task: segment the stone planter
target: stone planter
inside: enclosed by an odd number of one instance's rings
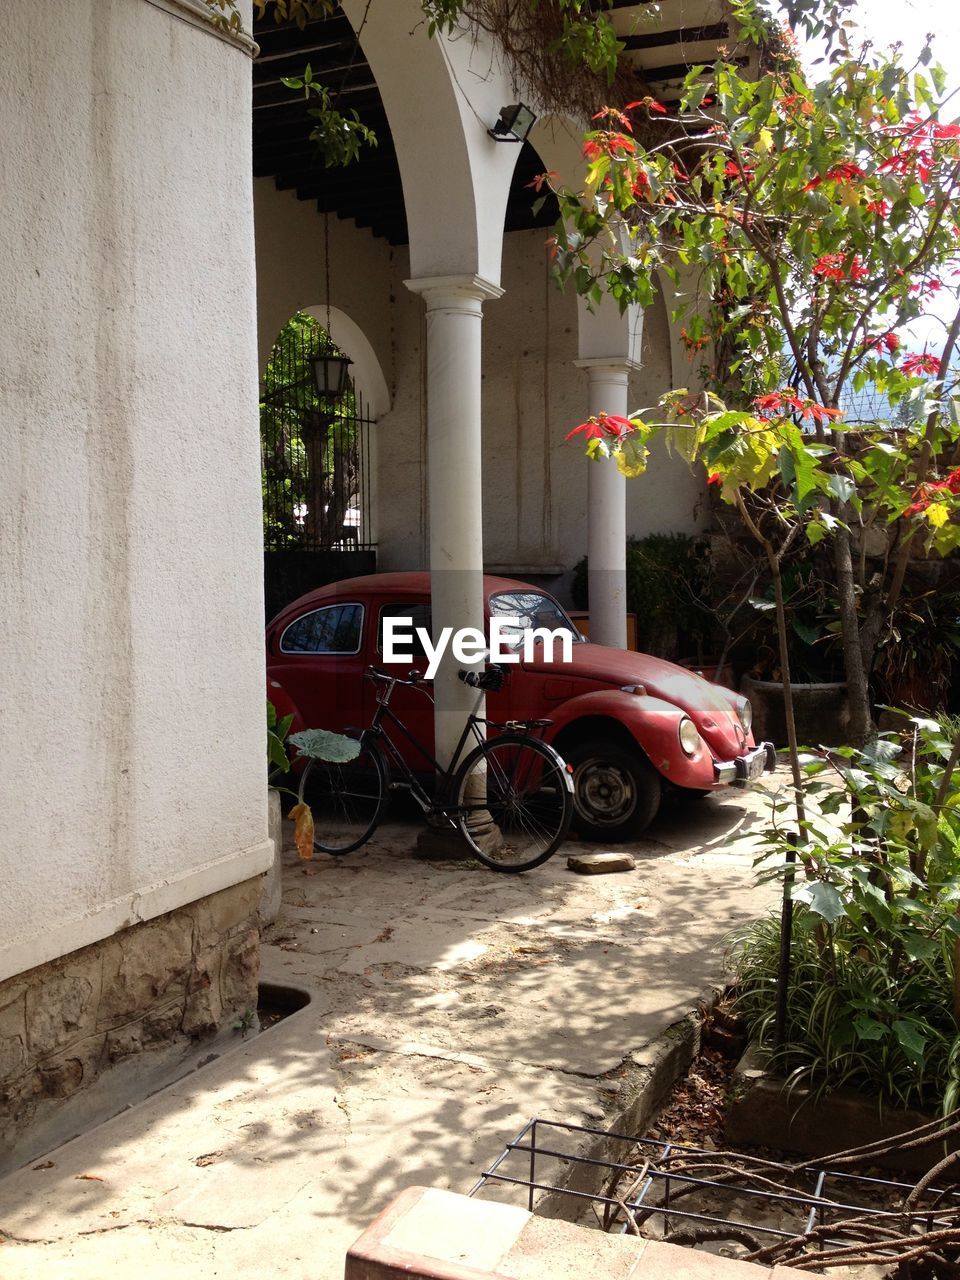
[[[845,681],[813,684],[797,683],[792,686],[794,709],[798,741],[801,746],[839,746],[847,741],[850,712]],[[787,744],[786,723],[782,682],[756,680],[744,675],[739,689],[751,702],[753,709],[753,732],[757,741],[768,740],[781,747]]]
[[[876,1099],[845,1090],[819,1096],[804,1087],[789,1086],[783,1078],[765,1071],[763,1056],[751,1045],[736,1069],[726,1120],[726,1141],[735,1145],[772,1147],[801,1156],[829,1159],[830,1155],[884,1139],[893,1139],[935,1119],[935,1115],[912,1109],[881,1106]],[[924,1173],[944,1156],[943,1141],[933,1141],[925,1146],[891,1156],[877,1157],[871,1162],[882,1168]]]

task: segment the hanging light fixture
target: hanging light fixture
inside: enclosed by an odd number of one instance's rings
[[[534,112],[522,102],[502,107],[496,124],[486,132],[497,142],[524,142],[537,118]]]
[[[342,397],[346,389],[349,375],[348,371],[352,361],[337,350],[330,349],[309,358],[318,397],[323,407],[329,407]]]
[[[334,346],[330,335],[331,313],[329,227],[329,213],[324,213],[324,244],[326,311],[326,335],[323,349],[309,359],[322,413],[331,415],[336,404],[346,392],[349,375],[348,371],[352,361]]]

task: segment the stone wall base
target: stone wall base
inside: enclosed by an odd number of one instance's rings
[[[151,1091],[149,1080],[161,1061],[207,1049],[218,1032],[255,1021],[260,961],[257,915],[263,881],[258,877],[214,894],[0,983],[0,1172],[20,1165],[83,1128],[84,1098],[108,1103],[110,1114]]]

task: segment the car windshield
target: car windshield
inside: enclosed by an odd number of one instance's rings
[[[496,594],[490,598],[490,612],[492,616],[519,619],[520,627],[505,627],[503,633],[504,642],[514,648],[520,648],[525,635],[536,629],[569,632],[575,642],[580,642],[583,638],[561,608],[551,597],[536,591],[513,591]]]

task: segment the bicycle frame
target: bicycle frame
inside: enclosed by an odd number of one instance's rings
[[[490,722],[473,714],[468,717],[449,765],[444,767],[407,727],[389,705],[393,690],[400,681],[392,677],[390,682],[377,697],[377,708],[370,726],[363,733],[364,738],[373,738],[383,746],[392,772],[395,768],[403,777],[402,783],[389,782],[391,788],[402,787],[410,792],[425,814],[450,817],[455,813],[445,801],[449,798],[452,783],[468,742],[472,738],[479,744],[485,741],[479,727]],[[421,784],[387,731],[385,721],[398,729],[419,754],[432,765],[438,776],[436,796],[431,796]],[[481,694],[474,705],[479,705]]]

